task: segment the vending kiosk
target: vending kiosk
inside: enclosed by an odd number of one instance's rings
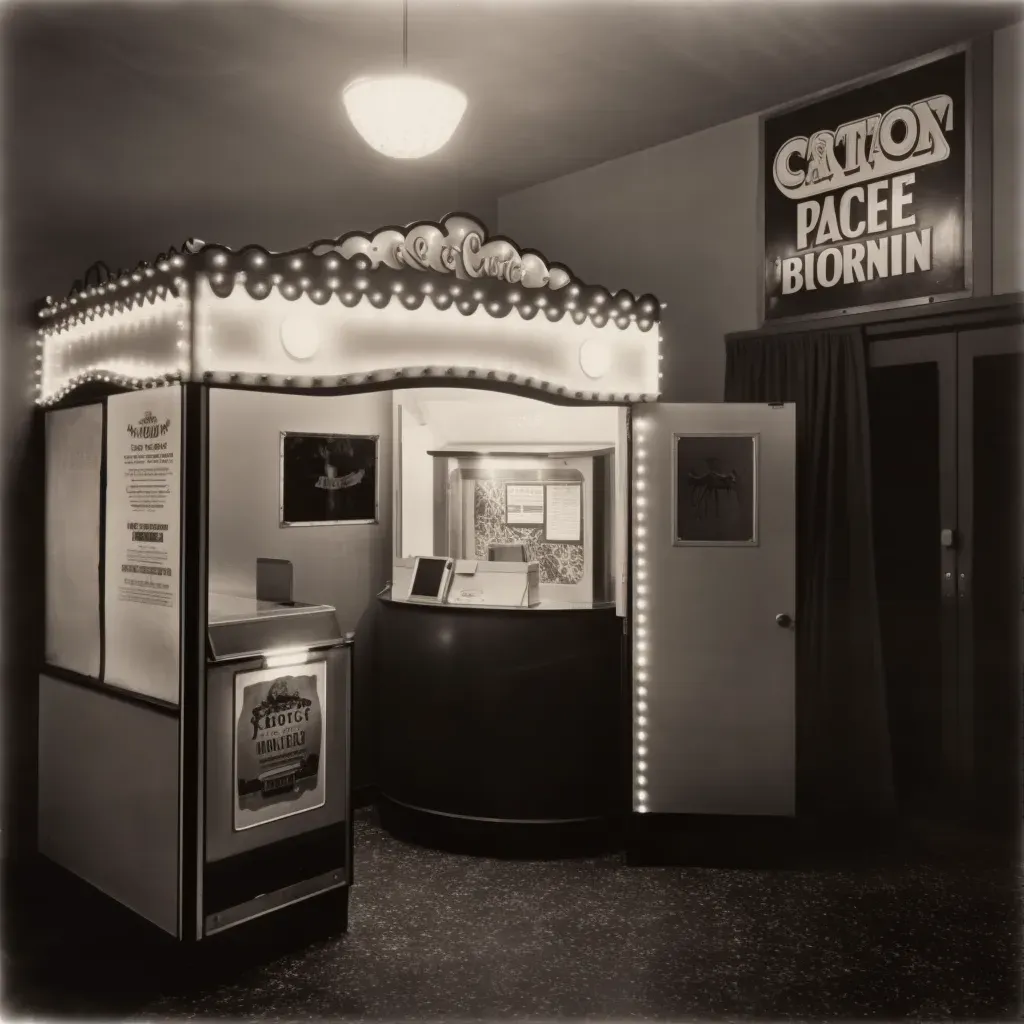
[[[693,724],[693,680],[677,675],[694,646],[674,620],[679,601],[713,614],[700,586],[715,574],[712,590],[749,578],[791,510],[792,410],[724,408],[696,418],[685,407],[660,405],[660,304],[654,297],[589,285],[459,213],[439,222],[332,238],[289,253],[193,242],[124,273],[96,264],[66,297],[40,303],[37,343],[38,398],[47,432],[46,656],[39,683],[39,831],[41,852],[182,941],[195,942],[304,901],[334,895],[343,924],[352,880],[351,693],[368,686],[360,721],[381,692],[376,749],[381,789],[393,810],[441,821],[539,827],[693,807],[711,813],[755,775],[754,797],[738,813],[792,814],[792,673],[784,667],[739,704],[719,686],[710,703],[761,728],[743,757],[713,771],[716,732]],[[421,491],[403,484],[403,451],[381,442],[391,423],[356,424],[358,403],[429,388],[531,397],[546,408],[613,411],[616,427],[594,447],[545,436],[543,444],[489,446],[486,435],[423,451]],[[440,699],[449,673],[458,672],[457,714],[417,720],[414,707]],[[445,777],[429,780],[421,767],[454,728]],[[353,674],[353,651],[375,649],[370,670]],[[759,488],[762,466],[781,483],[781,499]],[[751,643],[785,644],[773,620]],[[709,503],[727,510],[715,525],[703,518]]]

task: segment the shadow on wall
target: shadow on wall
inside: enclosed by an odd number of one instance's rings
[[[3,795],[2,850],[5,860],[35,851],[36,739],[38,713],[37,673],[42,657],[44,636],[43,531],[44,495],[44,440],[42,420],[33,404],[34,346],[23,340],[30,310],[8,291],[5,296],[3,320],[3,352],[0,376],[2,383],[2,449],[3,453],[2,530],[2,587],[0,650],[0,704]]]

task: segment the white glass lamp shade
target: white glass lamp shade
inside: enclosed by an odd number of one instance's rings
[[[372,148],[389,157],[401,159],[414,159],[427,156],[442,148],[455,132],[466,110],[467,98],[460,90],[448,84],[411,74],[395,74],[357,79],[343,89],[342,99],[347,113],[355,128]]]

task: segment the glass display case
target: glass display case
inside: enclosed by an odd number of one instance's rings
[[[434,553],[455,559],[500,562],[521,560],[539,566],[539,600],[594,606],[614,603],[613,532],[614,506],[614,448],[586,451],[487,452],[463,450],[430,452],[434,460]]]

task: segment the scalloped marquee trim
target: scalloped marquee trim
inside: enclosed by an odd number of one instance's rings
[[[470,217],[455,214],[447,216],[441,226],[427,222],[417,224],[404,231],[392,228],[383,229],[371,237],[358,234],[348,235],[333,249],[347,260],[359,255],[369,258],[371,270],[382,264],[394,270],[408,268],[423,271],[430,270],[440,274],[450,273],[463,280],[493,278],[526,288],[547,288],[558,291],[570,284],[571,276],[567,269],[557,265],[549,266],[543,257],[530,251],[520,252],[510,240],[499,238],[488,241],[486,228]],[[314,255],[324,254],[314,247]]]

